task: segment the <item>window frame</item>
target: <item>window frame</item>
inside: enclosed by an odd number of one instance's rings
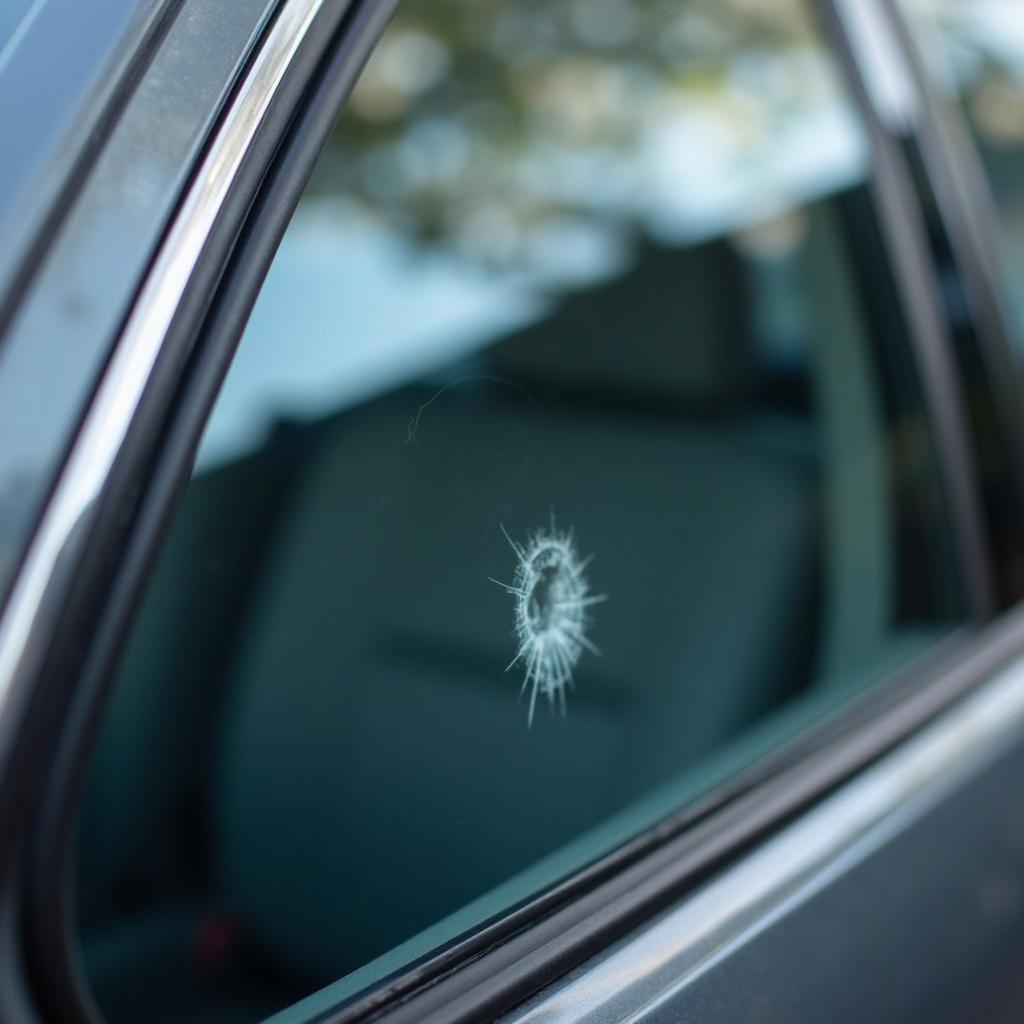
[[[1021,580],[1014,580],[1005,564],[1024,556],[1021,531],[1013,528],[1024,519],[1024,395],[1021,390],[1019,360],[1014,358],[1011,331],[1000,284],[1001,249],[998,243],[996,206],[962,112],[943,94],[929,69],[921,35],[904,0],[872,0],[878,3],[897,41],[916,94],[912,130],[898,138],[908,164],[919,171],[917,178],[923,208],[930,212],[929,241],[935,263],[953,268],[964,301],[971,308],[968,336],[954,344],[955,359],[970,416],[977,463],[984,460],[980,445],[986,437],[1003,451],[1006,481],[982,481],[982,500],[991,535],[1014,533],[1012,553],[994,560],[999,607],[1004,608],[1023,597]]]
[[[14,763],[31,783],[12,793],[11,772],[0,783],[0,800],[22,813],[18,824],[28,865],[25,954],[45,1013],[59,1020],[89,1020],[70,924],[68,859],[77,786],[111,674],[160,541],[186,482],[199,438],[270,261],[338,110],[387,18],[392,2],[326,3],[329,10],[275,94],[275,103],[232,187],[167,331],[128,433],[103,484],[88,524],[88,541],[62,575],[56,609],[40,630],[46,657],[18,680],[34,695],[22,726],[30,740]],[[872,109],[842,23],[828,2],[822,5],[825,43],[845,61],[874,149],[877,212],[892,255],[919,360],[930,376],[929,405],[957,516],[955,546],[975,589],[973,621],[884,688],[853,700],[833,719],[807,731],[699,803],[684,809],[571,879],[318,1019],[342,1024],[387,1011],[391,1020],[415,1020],[435,1011],[453,1022],[508,1009],[665,907],[899,743],[987,678],[993,668],[1024,648],[1024,629],[1018,617],[978,630],[994,608],[984,576],[974,578],[970,567],[984,564],[985,526],[980,520],[953,362],[927,279],[935,267],[921,231],[906,224],[907,208],[918,209],[903,157]],[[4,905],[15,906],[23,876],[8,869]],[[64,879],[60,898],[54,899],[52,878]],[[310,1],[282,0],[281,9]]]

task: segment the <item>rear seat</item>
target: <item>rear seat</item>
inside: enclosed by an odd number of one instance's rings
[[[815,652],[814,606],[820,587],[819,469],[814,458],[765,445],[745,414],[750,382],[742,280],[725,243],[682,252],[651,251],[631,276],[571,297],[551,318],[509,339],[444,393],[413,387],[311,429],[316,446],[298,472],[245,598],[247,610],[234,657],[224,660],[218,700],[196,700],[195,708],[219,710],[220,722],[195,721],[195,734],[215,737],[205,769],[209,871],[196,900],[237,913],[266,955],[308,986],[333,980],[444,916],[688,766],[806,681]],[[518,668],[504,671],[514,652],[511,598],[487,577],[511,580],[516,562],[500,528],[521,540],[553,515],[561,528],[573,527],[594,589],[610,597],[595,610],[591,635],[603,656],[583,655],[564,721],[542,705],[528,730]],[[167,584],[165,621],[180,624],[205,584],[193,535],[179,538],[163,560],[196,568]],[[138,637],[117,697],[141,706],[178,687]],[[109,961],[103,969],[111,1002],[135,983]],[[104,847],[86,865],[110,859],[95,827],[85,838]],[[111,728],[132,732],[136,724],[114,712]],[[432,397],[410,442],[407,425]],[[202,512],[230,525],[230,513],[215,508]],[[85,815],[102,814],[102,793]]]
[[[623,283],[571,301],[550,319],[500,347],[495,361],[435,398],[408,444],[406,427],[431,392],[406,392],[341,419],[325,436],[294,500],[260,590],[245,649],[231,685],[214,823],[220,886],[275,957],[322,983],[360,965],[549,852],[700,757],[807,679],[820,547],[813,462],[764,447],[727,410],[741,411],[748,380],[735,335],[738,304],[722,304],[707,250],[658,256],[663,265],[642,267],[643,303]],[[487,577],[511,580],[516,560],[499,527],[518,539],[547,524],[553,511],[559,527],[573,527],[583,555],[594,553],[590,582],[610,600],[596,609],[591,636],[604,653],[581,661],[565,721],[540,711],[531,730],[516,695],[522,676],[503,671],[514,653],[511,598]],[[680,305],[678,322],[645,321],[635,311],[663,308],[669,296]],[[659,413],[644,409],[652,394],[676,398]],[[684,409],[727,411],[685,415]]]

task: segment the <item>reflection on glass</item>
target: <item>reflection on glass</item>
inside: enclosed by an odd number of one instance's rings
[[[228,378],[127,654],[100,739],[82,821],[78,887],[85,962],[99,1002],[113,1022],[139,1020],[139,976],[174,992],[160,1001],[168,1021],[265,1014],[323,986],[290,1020],[322,1009],[521,903],[670,814],[934,643],[960,616],[931,444],[914,383],[892,368],[907,340],[883,301],[889,278],[884,252],[852,245],[850,227],[871,218],[866,150],[829,58],[800,5],[787,2],[444,2],[403,7],[366,70],[280,248]]]
[[[349,392],[352,401],[479,347],[509,328],[543,316],[556,293],[620,275],[646,240],[664,246],[688,245],[773,218],[863,177],[866,157],[863,139],[840,90],[837,74],[802,8],[790,3],[593,1],[466,4],[447,0],[404,6],[365,70],[273,267],[235,374],[253,376],[227,392],[206,442],[205,457],[234,447],[265,424],[267,412],[337,409]],[[276,356],[283,330],[293,346],[285,366]],[[305,296],[296,310],[296,288]]]

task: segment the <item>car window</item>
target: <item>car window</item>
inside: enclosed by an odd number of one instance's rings
[[[871,198],[871,155],[836,67],[804,5],[794,2],[592,0],[472,3],[410,3],[387,29],[314,173],[271,269],[219,399],[122,662],[90,771],[78,844],[78,914],[84,969],[108,1021],[256,1020],[320,989],[289,1020],[303,1019],[531,898],[685,805],[932,647],[963,619],[940,472]]]
[[[997,214],[995,226],[1003,256],[1004,294],[1019,359],[1024,359],[1024,6],[1012,0],[903,0],[908,13],[919,30],[914,34],[935,81],[963,112],[994,200]]]

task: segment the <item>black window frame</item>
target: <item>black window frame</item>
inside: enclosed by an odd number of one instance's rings
[[[995,204],[962,112],[943,94],[929,69],[922,39],[901,0],[877,0],[898,45],[916,93],[912,129],[896,136],[915,183],[925,215],[929,246],[946,284],[946,299],[952,307],[971,311],[966,322],[951,330],[960,388],[969,419],[983,512],[987,521],[997,607],[1005,609],[1024,598],[1024,580],[1018,567],[1024,562],[1024,536],[1018,526],[1024,518],[1024,395],[1020,387],[1019,359],[1014,357],[1011,330],[1000,280],[1000,261]],[[999,452],[1004,476],[993,470],[985,445]]]
[[[200,435],[269,264],[326,136],[393,3],[338,3],[304,50],[234,187],[161,353],[161,359],[101,497],[88,544],[68,575],[61,605],[49,626],[49,646],[30,683],[34,695],[20,756],[12,762],[18,778],[0,781],[0,797],[21,842],[4,849],[2,948],[19,950],[47,1020],[89,1020],[75,958],[68,865],[76,789],[110,678],[157,549],[185,484]],[[933,389],[930,404],[958,518],[957,547],[973,592],[973,621],[885,687],[853,700],[835,718],[800,735],[753,768],[557,887],[317,1019],[345,1024],[387,1012],[388,1020],[472,1020],[505,1011],[682,896],[723,865],[796,816],[972,689],[1024,645],[1024,614],[991,622],[999,603],[984,573],[989,532],[981,517],[952,346],[945,339],[930,280],[937,268],[922,225],[907,227],[925,201],[906,163],[903,141],[889,134],[871,107],[841,22],[829,3],[821,2],[826,41],[846,65],[874,150],[877,213],[901,281],[897,283]],[[0,954],[0,979],[15,967],[9,956]],[[9,1019],[33,1020],[25,1008]]]

